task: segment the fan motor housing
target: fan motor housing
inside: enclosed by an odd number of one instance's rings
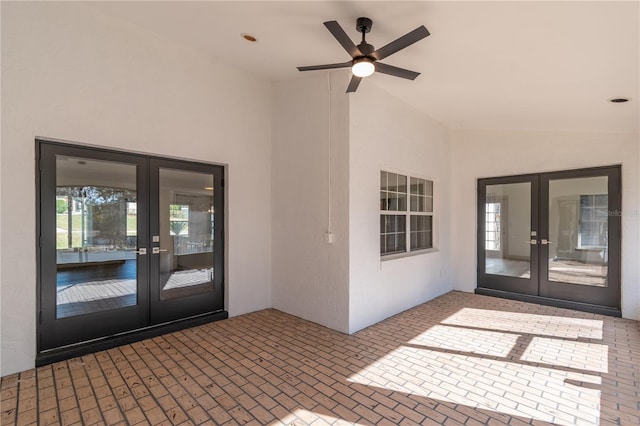
[[[362,42],[357,46],[361,53],[365,56],[369,57],[375,50],[374,46],[365,42]]]
[[[372,20],[368,18],[364,17],[361,17],[357,19],[356,26],[357,31],[361,33],[368,33],[371,31],[372,25]]]

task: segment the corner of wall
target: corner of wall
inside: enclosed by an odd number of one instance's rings
[[[346,331],[348,319],[348,249],[349,245],[348,226],[348,97],[339,91],[339,73],[312,73],[301,78],[277,83],[274,87],[273,103],[272,188],[272,307],[340,331]],[[327,243],[327,233],[330,229],[333,235],[333,243]]]

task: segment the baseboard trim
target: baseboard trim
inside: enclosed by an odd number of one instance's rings
[[[476,294],[496,297],[526,302],[534,303],[542,305],[551,306],[604,315],[616,317],[621,317],[621,310],[610,307],[556,299],[510,292],[486,288],[479,287],[474,290]]]
[[[219,312],[210,313],[162,324],[157,325],[91,341],[44,351],[37,353],[35,363],[37,367],[47,365],[56,362],[92,353],[135,342],[165,334],[228,318],[228,311],[217,311]]]

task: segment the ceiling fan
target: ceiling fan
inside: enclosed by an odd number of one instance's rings
[[[344,68],[351,67],[352,77],[346,92],[355,92],[363,77],[371,76],[375,71],[397,77],[413,80],[421,73],[381,63],[379,61],[405,48],[430,35],[425,26],[421,26],[379,49],[375,50],[373,46],[366,42],[365,36],[372,28],[372,19],[361,17],[357,19],[356,28],[358,32],[362,33],[362,42],[356,46],[342,28],[337,21],[324,22],[325,26],[353,59],[342,63],[297,67],[299,71],[305,71]]]

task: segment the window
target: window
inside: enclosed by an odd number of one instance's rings
[[[578,248],[586,249],[591,248],[603,248],[607,246],[608,220],[608,194],[595,194],[593,195],[580,195],[580,213],[578,239]]]
[[[381,171],[380,178],[380,255],[387,255],[433,248],[433,182],[425,179],[383,171]]]
[[[491,251],[501,251],[501,202],[486,202],[485,225],[485,230],[486,234],[485,239],[485,249]]]
[[[170,212],[169,221],[170,225],[170,234],[177,237],[182,236],[188,236],[189,230],[189,205],[173,204],[169,204]]]

